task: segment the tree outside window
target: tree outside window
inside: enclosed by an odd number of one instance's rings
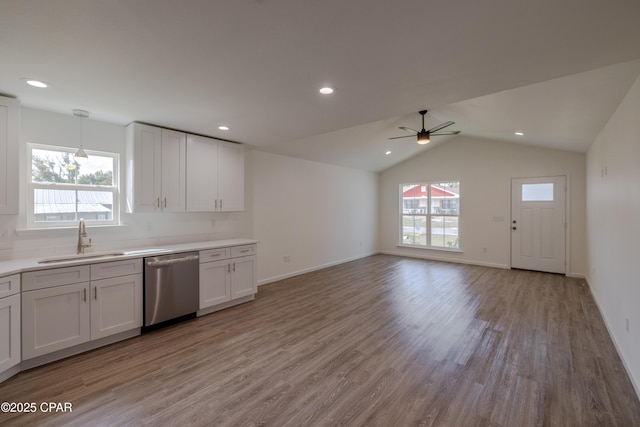
[[[30,225],[36,227],[64,226],[70,222],[75,222],[82,218],[95,224],[117,224],[119,219],[118,210],[118,188],[117,183],[118,155],[114,153],[89,152],[89,160],[82,164],[76,162],[73,155],[76,149],[29,144],[29,152],[31,160],[30,177]]]

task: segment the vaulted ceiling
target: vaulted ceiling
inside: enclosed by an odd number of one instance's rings
[[[89,110],[93,119],[122,124],[141,121],[245,143],[262,150],[377,172],[424,150],[409,138],[389,142],[388,137],[402,135],[397,126],[421,127],[417,110],[429,109],[427,128],[448,119],[457,123],[449,129],[461,130],[464,135],[585,152],[640,72],[640,3],[636,0],[544,0],[508,1],[358,0],[239,0],[226,2],[203,0],[0,0],[0,93],[19,98],[24,106],[70,114],[75,107]],[[39,79],[52,85],[46,90],[25,86],[23,78]],[[327,96],[317,93],[322,85],[334,86],[335,93]],[[230,131],[218,131],[219,124],[229,125]]]

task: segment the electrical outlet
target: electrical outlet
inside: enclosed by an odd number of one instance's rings
[[[487,253],[488,249],[485,247],[483,247],[482,250],[483,253]]]
[[[0,241],[8,240],[9,236],[9,231],[8,229],[4,229],[0,231]]]
[[[283,255],[283,262],[287,263],[291,261],[291,257],[289,255],[285,255],[284,257]]]

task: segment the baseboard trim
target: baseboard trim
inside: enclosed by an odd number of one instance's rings
[[[510,265],[495,263],[490,263],[478,261],[470,260],[465,260],[458,258],[441,257],[437,256],[433,256],[429,254],[420,254],[408,253],[393,251],[381,251],[378,253],[382,254],[405,257],[410,258],[423,259],[437,261],[481,266],[505,269],[510,269]]]
[[[342,264],[364,258],[381,253],[379,252],[376,251],[368,253],[324,264],[296,271],[264,279],[258,281],[257,286],[260,286],[282,280],[299,275],[315,271],[334,266]]]
[[[46,364],[92,350],[120,341],[134,337],[141,334],[141,328],[137,328],[123,332],[110,336],[91,341],[71,347],[29,359],[23,360],[20,365],[20,369],[22,371]]]
[[[219,304],[213,306],[198,310],[196,314],[198,318],[199,317],[219,311],[228,308],[247,302],[251,301],[255,299],[255,293],[247,296],[232,300]]]
[[[638,384],[633,376],[629,367],[624,357],[620,347],[614,335],[607,319],[603,314],[602,308],[595,294],[593,293],[589,278],[588,276],[584,276],[589,291],[592,297],[595,302],[600,315],[603,320],[609,336],[613,343],[617,353],[621,361],[636,393],[636,397],[640,402],[640,384]]]

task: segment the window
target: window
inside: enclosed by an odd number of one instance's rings
[[[74,159],[74,154],[77,148],[58,147],[29,144],[28,149],[30,167],[29,188],[29,227],[42,228],[70,225],[82,218],[90,224],[98,225],[119,224],[118,154],[92,151],[86,150],[89,156],[87,163],[79,164]]]
[[[401,196],[401,239],[400,244],[430,248],[436,248],[459,249],[459,236],[460,186],[459,180],[433,183],[402,184],[400,188]]]
[[[522,196],[521,200],[524,202],[529,201],[554,201],[554,183],[552,182],[550,183],[522,184]]]

